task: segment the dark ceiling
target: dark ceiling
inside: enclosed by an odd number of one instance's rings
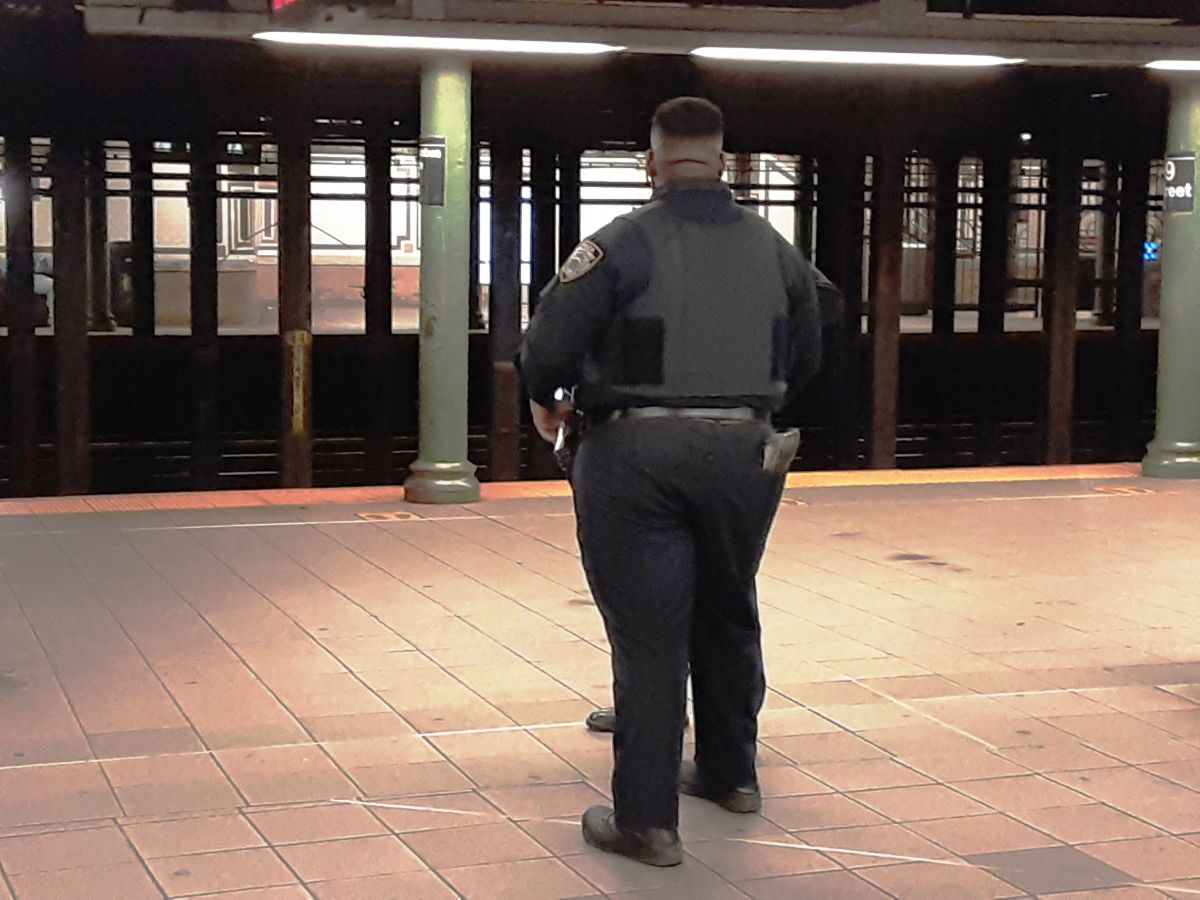
[[[1000,15],[1078,17],[1175,19],[1185,22],[1200,22],[1200,2],[1196,0],[928,0],[927,7],[929,12],[956,13],[967,15]]]

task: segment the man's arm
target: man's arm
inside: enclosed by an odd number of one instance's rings
[[[623,305],[643,290],[649,278],[650,260],[648,245],[638,225],[619,218],[581,244],[541,293],[536,311],[523,340],[517,362],[526,391],[534,402],[547,409],[554,409],[556,389],[573,387],[579,380],[584,358],[600,341],[613,318]]]
[[[783,269],[789,304],[790,342],[791,360],[789,384],[789,393],[794,397],[820,370],[822,351],[821,330],[822,320],[814,269],[789,242],[777,234],[780,263]]]

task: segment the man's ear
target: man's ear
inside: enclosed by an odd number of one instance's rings
[[[727,154],[722,150],[719,154],[719,158],[721,173],[722,178],[727,171]]]
[[[645,169],[652,182],[658,175],[654,152],[652,149],[647,152],[645,163]]]

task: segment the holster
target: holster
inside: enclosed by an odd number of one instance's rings
[[[793,428],[783,431],[773,432],[764,445],[762,469],[785,476],[798,452],[800,444],[800,433],[798,429]]]
[[[574,461],[582,429],[582,414],[574,410],[563,422],[559,427],[557,434],[553,452],[557,464],[569,482],[572,474]]]

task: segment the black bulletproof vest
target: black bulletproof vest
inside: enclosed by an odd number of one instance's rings
[[[652,274],[644,292],[630,302],[609,329],[596,356],[585,361],[583,383],[605,394],[614,389],[622,396],[651,403],[679,398],[763,397],[775,402],[786,394],[789,363],[788,298],[772,226],[764,219],[740,208],[729,223],[696,222],[683,218],[657,199],[628,215],[641,229],[652,251]]]

